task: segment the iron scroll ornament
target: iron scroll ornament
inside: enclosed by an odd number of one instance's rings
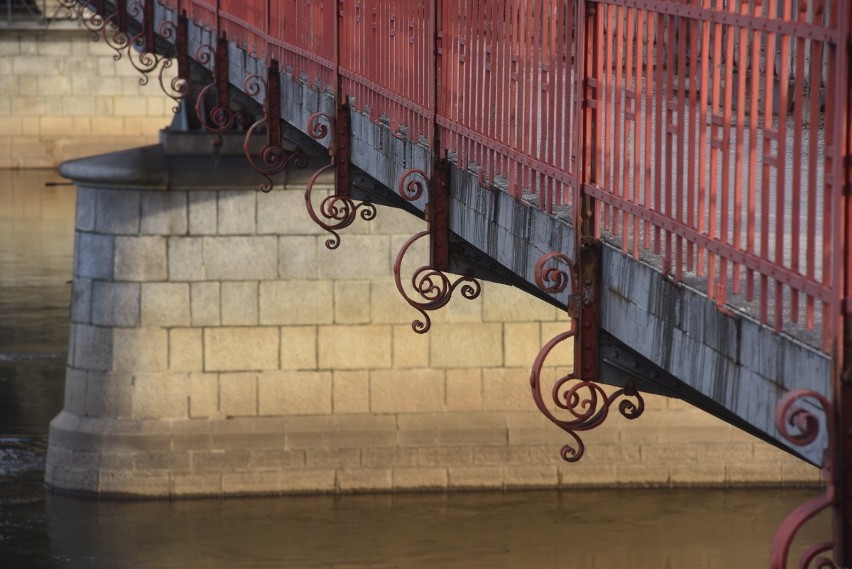
[[[563,446],[559,454],[567,462],[578,462],[585,454],[585,444],[577,433],[591,430],[599,426],[606,420],[613,405],[617,404],[617,412],[630,421],[642,415],[645,406],[643,397],[632,382],[610,394],[606,393],[599,383],[580,379],[568,374],[558,379],[550,391],[548,402],[542,384],[542,369],[550,353],[559,345],[577,335],[577,298],[573,295],[567,304],[570,321],[569,331],[561,333],[545,344],[534,361],[530,377],[531,392],[536,405],[542,414],[570,436],[574,442]],[[570,282],[572,292],[576,291],[577,276],[575,263],[563,253],[552,252],[541,257],[535,268],[535,281],[541,289],[551,294],[563,292]],[[550,260],[558,260],[570,267],[567,272],[559,268],[545,266]],[[556,412],[563,413],[563,417],[556,416]]]
[[[176,103],[172,108],[173,113],[179,112],[182,101],[188,98],[192,89],[191,79],[189,73],[188,49],[187,44],[188,25],[185,14],[179,14],[177,23],[171,20],[165,20],[160,24],[159,32],[162,37],[175,43],[176,58],[165,58],[158,74],[158,79],[162,92]],[[178,73],[169,80],[165,75],[167,70],[173,67],[174,62],[178,62]]]
[[[274,61],[270,69],[268,81],[257,74],[249,75],[244,81],[244,91],[251,97],[257,97],[263,88],[264,93],[263,116],[247,129],[244,140],[243,149],[250,166],[265,179],[258,188],[266,194],[273,189],[272,177],[284,170],[292,163],[301,168],[306,167],[306,158],[303,152],[287,150],[280,145],[280,120],[279,113],[272,112],[273,105],[277,102],[272,97],[279,97],[278,92],[270,82],[279,80],[277,65]],[[260,162],[256,161],[251,151],[251,140],[257,129],[265,123],[267,128],[267,141],[259,153]]]
[[[412,330],[419,334],[425,334],[431,327],[431,319],[428,313],[446,306],[452,298],[456,289],[460,289],[461,295],[468,300],[476,299],[481,293],[481,286],[469,270],[453,281],[447,274],[431,265],[423,266],[414,271],[410,280],[414,290],[423,300],[418,300],[408,295],[402,282],[402,262],[407,252],[415,242],[433,234],[430,230],[417,233],[407,240],[398,253],[393,268],[394,278],[398,290],[405,301],[422,315],[423,319],[412,320]],[[428,189],[428,179],[424,170],[410,169],[402,174],[399,181],[398,193],[407,201],[417,201]],[[429,221],[429,211],[433,204],[426,207],[427,221]]]
[[[826,483],[826,490],[824,495],[806,502],[795,509],[786,517],[776,532],[771,546],[770,563],[771,569],[786,569],[791,545],[796,534],[802,526],[821,512],[833,506],[837,502],[836,487],[836,475],[834,460],[836,444],[834,407],[828,399],[815,391],[802,389],[788,392],[779,402],[776,411],[776,425],[784,438],[796,446],[805,446],[815,441],[820,431],[820,422],[818,417],[809,409],[802,405],[804,400],[816,401],[825,413],[826,429],[828,443],[824,452],[823,473]],[[827,555],[834,549],[834,542],[821,542],[811,546],[800,557],[798,567],[802,569],[838,569],[837,565]]]
[[[338,191],[322,200],[318,211],[313,207],[312,195],[315,184],[323,174],[337,167],[337,157],[334,151],[335,146],[333,142],[329,146],[331,157],[330,163],[317,170],[308,181],[304,196],[306,209],[311,219],[320,227],[332,235],[325,242],[326,248],[333,250],[339,247],[341,240],[339,231],[352,225],[359,215],[365,221],[370,221],[376,218],[377,211],[374,205],[368,201],[357,202],[347,195],[340,195]],[[307,126],[308,134],[316,140],[322,140],[335,130],[335,120],[326,113],[319,112],[314,114],[309,118]]]

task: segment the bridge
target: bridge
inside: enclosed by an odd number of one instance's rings
[[[397,287],[412,311],[412,335],[429,332],[436,309],[477,297],[483,280],[510,284],[566,312],[565,327],[531,362],[530,386],[537,408],[564,432],[563,460],[576,463],[585,453],[584,435],[614,414],[636,419],[644,410],[643,392],[679,398],[825,469],[827,494],[795,511],[775,537],[773,566],[784,566],[794,532],[819,510],[834,507],[836,536],[804,554],[815,560],[833,548],[836,567],[852,566],[846,436],[850,426],[846,318],[849,308],[849,57],[852,11],[845,0],[722,2],[715,0],[250,0],[66,1],[67,8],[80,11],[88,28],[174,99],[183,121],[207,132],[226,176],[233,162],[228,147],[245,140],[241,167],[255,170],[257,189],[268,192],[282,176],[304,177],[306,215],[328,236],[324,246],[336,250],[356,220],[371,221],[382,213],[373,204],[397,207],[426,220],[427,226],[402,244],[392,268]],[[110,156],[109,179],[141,187],[168,188],[176,177],[131,173],[142,164],[170,172],[167,154],[179,155],[180,136],[172,134],[163,149]],[[83,187],[105,188],[103,163],[67,162],[62,172]],[[565,341],[573,346],[573,371],[549,384],[541,369]],[[412,270],[405,258],[416,242],[428,243],[428,261]],[[312,192],[326,182],[332,193]],[[54,431],[74,430],[58,421]],[[213,177],[191,183],[215,185]]]

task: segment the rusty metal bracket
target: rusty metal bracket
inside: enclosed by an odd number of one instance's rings
[[[224,32],[218,39],[215,49],[208,44],[202,44],[196,51],[196,59],[203,65],[207,65],[213,60],[213,81],[200,90],[196,99],[195,111],[204,129],[213,134],[213,147],[220,147],[223,141],[222,134],[232,130],[236,124],[238,115],[230,106],[228,40]],[[205,96],[215,88],[217,103],[206,115],[203,111]]]
[[[307,183],[304,197],[307,212],[313,221],[332,236],[324,242],[327,249],[336,249],[340,244],[339,231],[350,226],[359,215],[365,222],[376,218],[377,210],[370,201],[357,202],[351,198],[351,168],[350,153],[351,127],[350,110],[347,105],[340,105],[334,118],[325,113],[316,113],[309,118],[307,129],[310,136],[317,140],[323,140],[331,134],[332,139],[329,144],[330,163],[317,170]],[[315,184],[322,175],[331,170],[335,171],[334,185],[335,189],[333,194],[323,199],[318,210],[313,207],[312,195]]]
[[[160,35],[167,39],[174,39],[175,47],[175,58],[166,58],[160,68],[158,78],[162,91],[176,103],[171,110],[175,113],[179,112],[182,103],[189,95],[191,91],[191,83],[188,38],[188,19],[184,9],[178,15],[177,22],[166,20],[161,23],[159,31]],[[164,74],[166,70],[172,67],[175,60],[177,64],[177,75],[167,82]]]
[[[562,252],[551,252],[541,257],[535,267],[535,283],[544,291],[551,294],[564,292],[570,283],[571,296],[566,306],[570,319],[569,329],[547,342],[534,361],[530,377],[531,392],[537,407],[548,419],[568,434],[575,442],[563,446],[560,453],[566,462],[578,462],[585,453],[585,445],[578,433],[594,429],[606,420],[613,405],[618,402],[617,411],[629,421],[637,418],[644,412],[644,399],[631,380],[625,386],[608,395],[599,384],[588,377],[573,373],[560,377],[549,391],[549,401],[546,401],[542,384],[542,369],[550,353],[559,345],[573,338],[575,343],[581,341],[577,326],[578,320],[582,323],[582,315],[585,308],[584,294],[578,280],[583,273],[573,260]],[[567,266],[567,270],[547,265],[551,260],[556,260]],[[565,418],[557,417],[556,412],[563,413]],[[552,411],[554,405],[559,411]]]
[[[423,170],[409,169],[400,177],[398,191],[405,200],[412,202],[419,200],[426,191],[429,196],[429,201],[424,210],[428,226],[426,231],[419,232],[406,241],[398,253],[393,268],[396,286],[405,301],[422,315],[423,319],[412,320],[412,329],[417,333],[425,333],[431,328],[431,321],[428,312],[440,309],[448,304],[457,288],[461,290],[461,295],[469,300],[477,298],[481,292],[481,285],[473,276],[472,271],[467,271],[453,281],[445,272],[449,267],[449,228],[448,224],[449,194],[449,166],[446,160],[438,160],[434,164],[431,180]],[[411,278],[411,285],[421,300],[413,299],[406,291],[401,276],[403,259],[413,244],[424,237],[429,237],[430,249],[430,263],[414,271]]]
[[[251,167],[266,179],[260,186],[260,190],[264,192],[270,192],[273,186],[271,177],[283,171],[289,164],[293,163],[303,168],[306,164],[306,157],[300,149],[292,150],[285,149],[281,144],[280,74],[278,62],[273,58],[267,69],[267,76],[265,80],[257,74],[249,75],[244,81],[244,90],[250,97],[257,97],[263,87],[264,93],[264,100],[263,104],[264,116],[251,125],[246,132],[243,149]],[[259,152],[260,164],[255,160],[251,148],[251,141],[256,130],[266,123],[266,143]]]
[[[129,39],[126,49],[130,63],[141,75],[139,81],[140,85],[147,85],[149,75],[160,65],[164,58],[155,52],[154,0],[142,0],[142,6],[137,2],[132,3],[130,9],[133,15],[140,21],[141,31]]]
[[[115,51],[113,58],[116,61],[121,59],[123,52],[130,46],[130,39],[128,35],[128,7],[126,2],[119,1],[115,3],[115,12],[106,18],[105,24],[102,30],[102,35],[106,44]]]
[[[770,569],[786,569],[791,545],[796,534],[801,527],[819,513],[837,504],[837,494],[836,490],[838,473],[835,467],[835,453],[837,448],[836,431],[836,415],[834,406],[825,396],[810,390],[794,390],[786,394],[780,401],[776,410],[776,425],[784,438],[796,446],[805,446],[815,441],[821,429],[820,420],[812,411],[813,407],[802,405],[805,400],[817,403],[825,413],[826,434],[829,440],[824,454],[823,473],[826,483],[825,494],[801,505],[791,512],[778,528],[772,543],[770,557]],[[834,542],[822,542],[809,547],[801,556],[798,567],[807,569],[813,562],[817,568],[824,569],[839,568],[828,556],[835,546]]]

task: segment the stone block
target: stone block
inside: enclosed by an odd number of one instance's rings
[[[189,378],[189,417],[194,418],[213,417],[218,416],[219,383],[217,374],[199,373],[190,373]]]
[[[70,317],[72,322],[84,324],[91,324],[92,302],[92,280],[85,278],[74,278],[72,282],[72,293],[70,311]]]
[[[473,463],[484,465],[527,465],[531,463],[530,448],[524,445],[500,446],[495,446],[477,447],[473,449]]]
[[[391,274],[390,243],[388,236],[374,235],[355,235],[350,232],[341,240],[341,244],[337,250],[330,250],[322,246],[318,249],[317,256],[318,274],[320,278],[337,280],[350,279],[365,279],[375,277],[385,277]]]
[[[499,489],[503,487],[504,481],[504,475],[502,467],[464,466],[448,467],[448,488],[456,490],[460,490]]]
[[[412,448],[404,448],[393,446],[391,447],[381,447],[365,448],[361,449],[361,465],[368,467],[414,467],[418,465],[418,449]]]
[[[175,470],[188,471],[190,467],[190,455],[186,450],[181,452],[166,452],[138,453],[133,456],[133,469],[138,470],[162,470],[173,471]]]
[[[210,472],[233,472],[239,470],[245,470],[248,468],[250,453],[245,450],[211,450],[209,451],[192,451],[190,454],[191,458],[192,470],[197,473]]]
[[[146,472],[121,470],[119,471],[101,471],[98,484],[98,491],[101,496],[127,496],[150,497],[163,497],[168,496],[170,488],[170,478],[168,472]]]
[[[141,197],[141,233],[151,235],[183,235],[187,233],[188,223],[187,193],[180,191],[142,192]]]
[[[137,327],[140,322],[140,285],[136,283],[120,283],[95,281],[93,285],[92,300],[92,324],[110,327]]]
[[[446,402],[448,411],[477,411],[482,410],[483,399],[482,386],[482,370],[475,368],[463,368],[446,370]]]
[[[101,189],[96,192],[96,203],[95,230],[99,233],[118,235],[120,234],[135,235],[139,233],[140,223],[140,195],[139,191],[121,190],[111,190]]]
[[[487,411],[535,411],[536,406],[529,390],[529,377],[530,373],[528,368],[497,368],[487,370],[483,373],[482,384],[482,397],[483,409]],[[544,393],[549,396],[549,386]]]
[[[337,414],[370,413],[370,401],[369,372],[365,370],[353,371],[346,371],[334,370],[333,375],[333,390],[332,394],[333,412]]]
[[[499,367],[503,365],[503,341],[501,324],[483,324],[447,323],[433,328],[430,333],[430,359],[432,367],[450,367],[454,368],[475,367]]]
[[[188,227],[190,235],[213,235],[218,232],[217,221],[217,196],[216,192],[201,192],[193,191],[188,193]]]
[[[388,491],[393,488],[393,469],[365,468],[350,469],[344,468],[337,471],[338,485],[341,492],[365,492]]]
[[[222,486],[223,494],[231,496],[245,495],[268,494],[278,493],[280,490],[282,473],[277,470],[253,470],[245,472],[222,472]]]
[[[87,389],[87,371],[68,367],[65,374],[64,401],[63,410],[68,413],[79,416],[83,416],[85,412],[86,397]]]
[[[417,449],[419,466],[450,466],[469,465],[473,464],[473,458],[474,452],[472,447],[430,447]]]
[[[333,415],[335,429],[332,433],[333,444],[339,448],[356,448],[361,449],[375,447],[395,447],[397,437],[396,418],[392,416],[360,415]]]
[[[427,225],[424,220],[401,209],[386,207],[380,207],[377,217],[369,223],[369,227],[370,233],[377,234],[383,234],[407,236],[411,236],[427,229]]]
[[[316,327],[310,326],[289,327],[281,327],[281,350],[280,354],[281,368],[287,370],[312,370],[317,368],[317,334]]]
[[[284,325],[327,324],[333,322],[334,314],[334,307],[332,283],[327,281],[277,281],[273,282],[261,282],[260,287],[260,323],[268,325]]]
[[[389,326],[372,326],[319,326],[318,342],[319,364],[320,369],[366,369],[389,368],[391,363],[391,330]]]
[[[629,477],[621,476],[617,466],[611,465],[586,465],[581,463],[561,464],[557,466],[559,477],[559,489],[585,488],[599,488],[617,484],[634,485],[634,483],[628,481]],[[666,486],[666,482],[655,482],[651,485]],[[645,484],[640,482],[636,484]]]
[[[392,279],[377,279],[371,280],[371,295],[370,299],[371,317],[371,322],[375,324],[380,323],[406,325],[411,331],[411,322],[416,318],[422,318],[419,313],[409,306],[400,295]]]
[[[176,371],[198,372],[203,369],[203,353],[202,330],[191,328],[174,328],[169,331],[169,370]]]
[[[304,468],[306,464],[306,452],[302,450],[280,449],[264,449],[262,450],[250,451],[249,468],[282,469],[295,469]]]
[[[296,371],[278,371],[276,372],[265,372],[259,375],[259,415],[288,415],[327,414],[332,412],[332,372]]]
[[[203,240],[199,237],[168,237],[168,278],[172,281],[203,281],[206,277],[205,268],[203,262]]]
[[[517,323],[505,323],[503,327],[504,355],[504,365],[508,367],[530,367],[537,356],[543,345],[540,333],[540,324],[536,322],[521,322]]]
[[[317,257],[317,247],[321,246],[316,236],[295,236],[287,235],[279,237],[278,267],[280,278],[285,279],[316,279],[318,274]]]
[[[170,494],[175,497],[214,497],[222,494],[222,490],[221,473],[213,472],[208,473],[171,473],[170,478],[171,482],[170,489]]]
[[[360,450],[355,448],[349,449],[309,449],[306,454],[306,464],[308,468],[331,467],[337,468],[348,467],[355,467],[360,465]]]
[[[780,485],[782,479],[781,464],[777,462],[762,463],[750,462],[745,463],[725,464],[726,474],[726,483],[733,486],[764,485]]]
[[[395,370],[372,370],[370,376],[370,398],[371,412],[376,413],[438,412],[445,410],[445,378],[443,370],[423,369],[413,369],[402,372]]]
[[[365,324],[370,322],[370,281],[347,280],[334,282],[334,294],[333,298],[334,316],[334,322],[338,324]]]
[[[102,328],[81,324],[73,324],[72,331],[74,341],[73,348],[73,365],[78,368],[89,371],[96,370],[109,370],[113,363],[114,352],[116,348],[111,330],[107,328]]]
[[[624,484],[637,485],[651,487],[668,487],[671,483],[671,467],[667,465],[635,464],[619,464],[615,466],[616,470],[617,481]]]
[[[446,468],[393,468],[393,486],[395,490],[426,491],[430,491],[445,490],[448,486],[448,474]]]
[[[113,264],[114,260],[118,265],[118,256],[122,253],[118,242],[111,236],[78,232],[76,238],[75,265],[75,276],[88,278],[109,280],[113,278],[114,273]],[[118,279],[123,278],[118,274],[114,275]]]
[[[502,413],[449,413],[440,415],[437,427],[437,443],[441,446],[497,446],[505,444],[507,440],[506,416]],[[402,422],[400,417],[400,431],[402,428]]]
[[[248,325],[256,325],[258,321],[258,283],[254,281],[244,282],[222,282],[221,287],[221,318],[223,326]]]
[[[230,234],[243,235],[250,235],[255,233],[257,212],[256,207],[257,193],[253,190],[244,190],[242,191],[222,191],[218,193],[218,233],[222,235]]]
[[[410,414],[398,415],[398,442],[401,447],[428,447],[437,446],[438,442],[438,420],[446,415],[442,414],[438,415],[430,413],[422,414]]]
[[[267,194],[257,195],[257,234],[296,235],[310,235],[325,234],[325,231],[312,221],[305,210],[304,191],[284,190],[275,189]]]
[[[323,469],[288,470],[282,474],[281,491],[287,493],[306,493],[331,492],[336,489],[336,471],[332,468],[327,468]]]
[[[157,236],[142,236],[138,237],[115,237],[115,250],[114,273],[116,280],[131,281],[164,281],[167,277],[166,238]],[[110,266],[110,275],[101,278],[108,278],[112,276],[112,266]]]
[[[133,419],[175,419],[186,418],[188,413],[189,383],[189,375],[182,373],[139,373],[134,375],[133,394]]]
[[[397,325],[393,327],[393,367],[398,369],[413,368],[425,368],[429,366],[429,338],[428,334],[419,334],[414,332],[410,325]]]
[[[558,486],[559,480],[559,474],[556,466],[533,465],[531,466],[507,466],[504,470],[504,484],[507,489],[536,488],[554,488]]]
[[[684,486],[698,486],[702,487],[710,485],[723,485],[726,481],[726,469],[724,464],[706,464],[684,465],[671,465],[670,480],[673,485]]]
[[[133,373],[142,372],[154,372],[167,370],[168,360],[168,335],[166,330],[145,328],[139,329],[119,328],[113,330],[113,370],[118,371],[125,371]]]
[[[196,282],[190,284],[190,297],[191,325],[196,327],[203,326],[219,326],[221,322],[220,315],[220,284],[213,282]]]
[[[153,327],[190,326],[189,283],[142,283],[141,288],[141,321],[143,326]]]
[[[234,236],[232,237],[204,237],[204,262],[207,272],[208,279],[225,281],[232,280],[269,280],[277,278],[278,272],[278,250],[277,237],[258,237]]]
[[[204,329],[205,362],[205,371],[273,370],[279,368],[279,328],[258,327],[253,328],[223,327],[223,328]]]
[[[254,416],[258,415],[258,392],[257,388],[258,378],[258,373],[222,373],[219,377],[219,407],[221,414],[227,417]]]
[[[93,231],[95,227],[95,216],[98,190],[84,187],[78,187],[76,196],[75,227],[79,231],[84,231],[86,232]]]
[[[134,376],[129,373],[119,373],[89,372],[87,384],[85,407],[85,414],[90,417],[100,417],[116,419],[132,418],[133,388]]]

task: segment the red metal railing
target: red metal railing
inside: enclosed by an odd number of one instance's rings
[[[670,277],[703,287],[722,306],[734,295],[752,304],[759,319],[781,331],[789,321],[812,328],[821,322],[824,347],[831,350],[846,293],[841,219],[848,90],[846,47],[850,28],[845,0],[356,0],[186,0],[181,2],[193,19],[222,33],[262,58],[277,58],[283,70],[318,90],[331,92],[394,132],[453,160],[459,167],[477,170],[483,186],[505,186],[517,198],[534,196],[543,210],[575,205],[591,197],[597,235],[618,242],[624,252],[658,262]]]

